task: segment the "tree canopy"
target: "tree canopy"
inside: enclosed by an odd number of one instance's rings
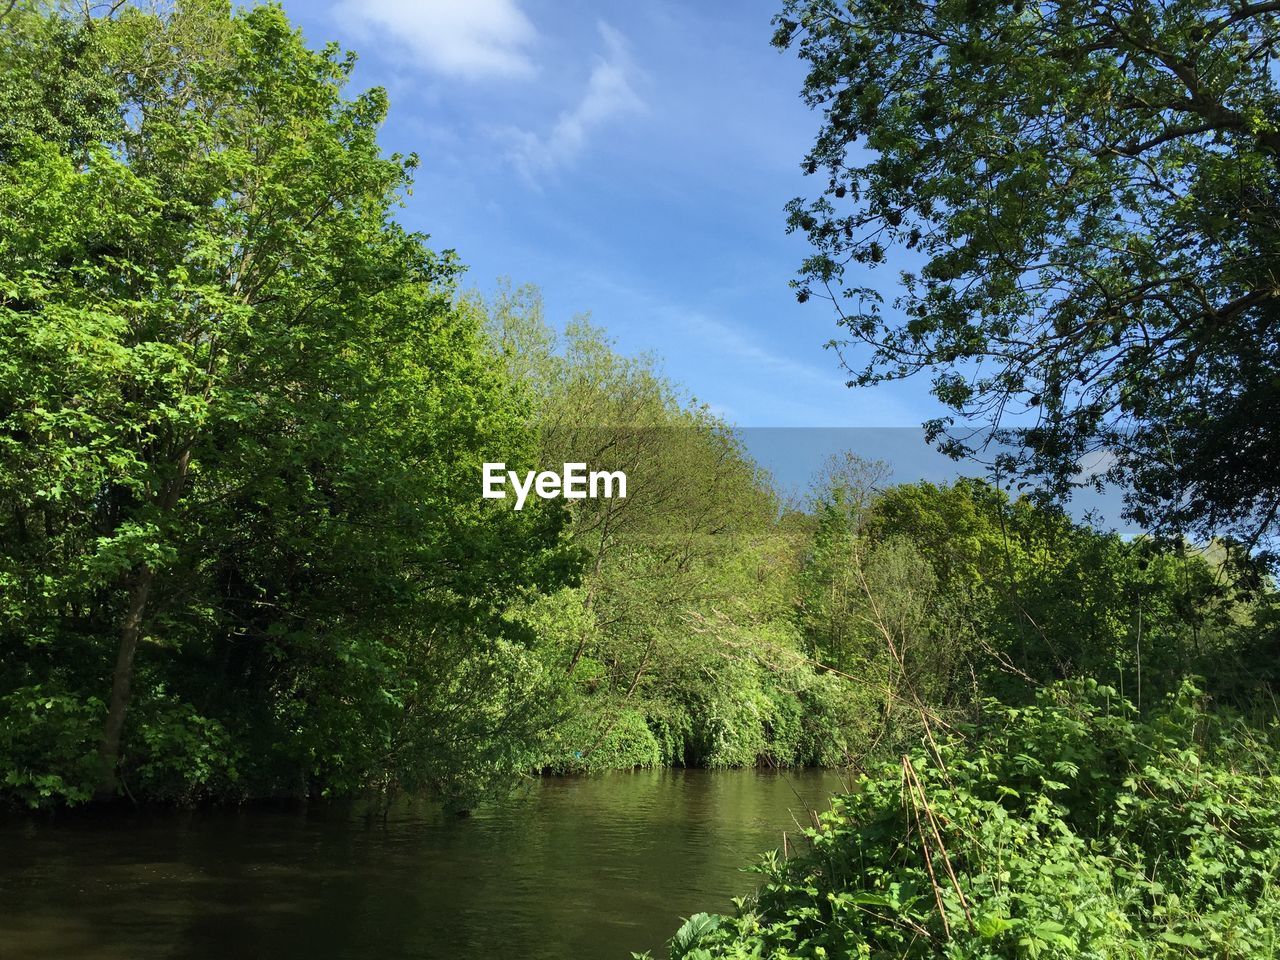
[[[1255,545],[1276,531],[1280,499],[1280,434],[1274,412],[1280,397],[1280,313],[1277,251],[1280,247],[1280,80],[1275,69],[1280,7],[1272,3],[1216,3],[1205,0],[1024,3],[1020,0],[788,0],[776,20],[775,45],[794,49],[809,67],[802,95],[823,119],[804,168],[824,181],[820,195],[789,204],[789,227],[806,233],[814,249],[795,282],[800,300],[827,296],[836,304],[852,386],[926,373],[950,414],[927,423],[929,437],[957,456],[986,452],[1003,475],[1031,478],[1059,497],[1092,478],[1122,485],[1130,517],[1148,528],[1176,533],[1231,534]],[[865,269],[891,262],[902,268],[892,295],[865,280]]]
[[[392,219],[417,159],[383,154],[375,137],[388,105],[383,91],[344,93],[353,61],[334,47],[311,51],[276,6],[232,13],[228,4],[190,2],[162,16],[127,7],[111,20],[20,9],[3,36],[4,74],[33,82],[42,95],[12,98],[0,125],[0,573],[0,643],[11,788],[31,797],[113,795],[130,784],[155,796],[213,790],[308,793],[375,782],[468,786],[525,762],[512,759],[545,716],[540,680],[501,611],[516,590],[561,584],[573,571],[559,554],[556,510],[495,511],[476,497],[476,477],[487,450],[530,451],[517,404],[487,357],[482,330],[452,304],[458,264]]]

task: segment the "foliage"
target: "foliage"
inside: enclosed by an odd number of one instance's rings
[[[651,745],[632,722],[637,711],[658,743],[660,762],[711,766],[833,764],[894,752],[920,734],[922,715],[960,721],[988,694],[1023,703],[1040,684],[1068,677],[1098,677],[1117,684],[1141,705],[1156,702],[1193,671],[1210,675],[1213,690],[1242,701],[1269,688],[1250,662],[1271,596],[1261,581],[1242,587],[1231,546],[1218,544],[1216,560],[1183,546],[1104,534],[1030,498],[1014,499],[980,481],[884,486],[885,467],[847,453],[824,466],[802,515],[762,510],[750,463],[732,456],[731,434],[679,395],[647,358],[620,358],[601,334],[579,319],[559,334],[545,323],[536,289],[507,290],[488,303],[472,298],[516,382],[532,392],[545,463],[609,454],[636,479],[642,499],[574,505],[571,530],[589,555],[585,580],[570,605],[557,604],[560,639],[543,648],[570,673],[569,712],[596,719],[570,722],[548,767],[568,769],[649,763]],[[617,743],[608,716],[634,735]],[[612,744],[599,756],[602,729]]]
[[[503,611],[524,590],[572,581],[577,558],[561,549],[559,510],[494,511],[474,496],[480,461],[496,447],[514,461],[532,454],[532,438],[473,318],[452,306],[458,265],[392,220],[417,159],[382,154],[376,136],[388,105],[382,90],[345,95],[353,61],[334,47],[311,51],[277,8],[191,1],[161,15],[127,5],[111,18],[23,8],[3,30],[5,112],[0,125],[0,601],[0,679],[7,782],[28,803],[130,792],[155,797],[294,795],[422,785],[467,794],[528,765],[555,713],[554,682],[529,650],[534,638]]]
[[[40,683],[6,691],[0,707],[0,765],[5,793],[32,807],[45,805],[59,799],[77,802],[89,799],[97,770],[97,758],[93,747],[103,705],[101,699],[77,697],[60,692],[48,692]]]
[[[572,715],[554,731],[547,755],[538,765],[545,770],[556,773],[585,773],[612,770],[645,769],[662,765],[665,759],[661,744],[651,729],[645,714],[623,702],[617,703],[601,698],[585,698],[578,702]]]
[[[1199,671],[1213,694],[1258,707],[1273,689],[1280,619],[1271,586],[1233,542],[1125,541],[1071,521],[1063,512],[974,481],[884,487],[885,467],[847,454],[825,467],[804,510],[786,510],[734,428],[667,378],[653,356],[626,357],[585,317],[553,329],[533,288],[503,288],[490,300],[457,292],[459,264],[395,222],[417,159],[383,154],[376,139],[388,106],[384,92],[347,93],[353,60],[334,47],[310,50],[277,6],[235,10],[215,0],[190,0],[158,13],[128,5],[101,17],[23,3],[8,11],[0,39],[0,571],[0,793],[32,807],[118,797],[177,802],[428,790],[468,807],[528,770],[591,771],[672,764],[718,766],[874,763],[936,727],[972,719],[989,693],[1025,705],[1043,682],[1091,676],[1113,682],[1144,711]],[[629,475],[627,498],[529,504],[521,511],[477,497],[479,465],[500,458],[516,469],[578,461]]]
[[[781,528],[778,502],[733,429],[664,378],[652,357],[621,357],[602,332],[580,317],[559,332],[548,326],[537,289],[503,287],[494,298],[466,297],[462,307],[481,316],[516,388],[530,395],[543,463],[582,461],[599,468],[625,470],[632,487],[626,500],[579,501],[571,506],[570,536],[588,554],[584,581],[571,600],[548,598],[541,606],[561,611],[543,635],[558,637],[543,648],[570,676],[572,720],[556,734],[558,746],[546,765],[556,770],[661,764],[732,766],[841,763],[861,719],[839,685],[803,655],[805,643],[794,620],[794,580],[800,544]]]
[[[1280,952],[1280,866],[1280,780],[1275,749],[1246,727],[1207,710],[1199,692],[1187,685],[1144,720],[1111,689],[1088,682],[1050,686],[1027,708],[986,704],[980,725],[944,740],[936,752],[923,746],[872,771],[825,814],[807,852],[788,861],[771,854],[760,863],[765,885],[731,917],[704,917],[672,944],[672,957],[894,957],[1017,958],[1030,957],[1270,957]]]
[[[1209,551],[1104,533],[1028,498],[1011,499],[992,485],[964,479],[948,486],[905,483],[880,492],[854,522],[832,501],[818,500],[813,545],[800,579],[801,618],[820,658],[907,701],[903,716],[910,721],[918,701],[943,710],[992,694],[1014,703],[1026,698],[1037,685],[1071,677],[1095,677],[1114,684],[1141,706],[1173,691],[1187,675],[1206,675],[1212,692],[1240,701],[1270,689],[1271,676],[1255,655],[1276,596],[1265,582],[1240,577],[1232,548],[1220,545]]]
[[[1272,411],[1280,394],[1280,347],[1276,341],[1277,157],[1280,153],[1280,86],[1275,61],[1280,22],[1273,4],[1221,4],[1205,0],[1024,3],[1020,0],[837,3],[833,0],[785,0],[774,44],[795,49],[808,67],[803,99],[821,112],[821,127],[803,166],[825,180],[818,197],[790,203],[788,229],[806,232],[813,249],[796,282],[799,298],[831,297],[857,356],[848,356],[854,384],[866,385],[926,372],[951,415],[928,423],[929,434],[956,456],[994,448],[1001,473],[1023,472],[1062,496],[1083,480],[1079,465],[1101,458],[1101,474],[1127,489],[1130,514],[1144,527],[1211,536],[1232,530],[1249,543],[1276,531],[1280,443]],[[860,274],[892,258],[902,267],[893,311],[883,311],[881,290]]]

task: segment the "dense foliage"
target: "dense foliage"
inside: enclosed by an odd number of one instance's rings
[[[796,612],[811,656],[852,681],[848,697],[877,719],[858,741],[864,778],[826,814],[799,856],[764,858],[765,885],[730,916],[694,915],[670,942],[671,958],[799,958],[1274,957],[1280,954],[1280,815],[1274,695],[1278,647],[1276,594],[1265,572],[1280,524],[1275,416],[1280,367],[1276,321],[1277,158],[1280,154],[1279,12],[1274,4],[1008,2],[784,0],[774,40],[808,64],[803,97],[822,119],[804,168],[827,181],[819,197],[791,201],[787,228],[805,232],[813,248],[795,285],[799,299],[829,298],[850,341],[834,342],[859,386],[926,373],[951,415],[926,424],[931,438],[958,458],[986,450],[997,478],[1037,484],[1037,497],[1010,499],[998,486],[974,481],[883,488],[881,468],[852,456],[834,464],[814,496],[810,541],[796,580]],[[1106,480],[1126,492],[1128,515],[1157,536],[1124,539],[1073,521],[1058,506],[1077,486]],[[867,273],[893,256],[902,271],[890,309]]]
[[[732,428],[664,379],[652,358],[621,358],[599,330],[582,317],[557,335],[544,321],[537,291],[506,290],[488,304],[471,298],[469,308],[481,312],[515,384],[532,394],[542,463],[577,461],[627,472],[632,491],[625,500],[580,500],[572,509],[569,534],[588,557],[581,587],[541,598],[535,607],[546,626],[552,669],[563,670],[569,682],[571,720],[555,733],[544,766],[569,771],[666,764],[718,766],[828,764],[843,761],[859,719],[838,678],[823,674],[807,656],[794,611],[794,585],[804,543],[780,521],[780,504]]]
[[[0,118],[0,707],[0,769],[6,790],[32,804],[129,794],[172,798],[346,792],[367,784],[428,785],[465,792],[521,767],[555,700],[521,630],[504,616],[507,600],[527,585],[558,585],[574,573],[560,546],[556,511],[488,511],[473,493],[480,461],[491,446],[532,452],[517,408],[487,360],[482,330],[452,303],[457,265],[391,219],[415,159],[382,155],[375,138],[387,101],[377,89],[349,99],[342,90],[352,64],[335,49],[309,50],[276,7],[232,13],[225,4],[189,3],[162,17],[126,7],[116,19],[77,19],[24,7],[11,11],[0,47],[8,107]]]
[[[871,469],[865,464],[816,497],[811,545],[797,587],[798,614],[813,657],[860,681],[845,696],[859,699],[861,712],[880,716],[888,742],[873,738],[881,749],[918,737],[921,707],[941,716],[961,717],[980,699],[994,694],[1012,703],[1024,702],[1043,684],[1070,678],[1095,678],[1111,684],[1140,705],[1155,702],[1193,675],[1207,676],[1213,693],[1243,704],[1268,696],[1275,678],[1276,598],[1264,577],[1251,582],[1233,571],[1242,560],[1221,544],[1206,552],[1182,546],[1172,549],[1099,531],[1024,497],[1014,501],[989,484],[968,480],[942,487],[926,483],[899,485],[870,496],[858,491]]]
[[[929,0],[786,0],[778,17],[775,44],[796,50],[809,69],[803,97],[821,112],[821,126],[804,166],[826,180],[819,196],[791,202],[789,227],[806,233],[814,249],[796,283],[801,300],[813,295],[834,300],[853,349],[846,356],[857,385],[926,373],[951,415],[928,425],[945,448],[960,456],[1003,440],[1002,470],[1026,472],[1063,494],[1079,481],[1082,460],[1127,489],[1131,514],[1145,527],[1260,541],[1276,531],[1280,505],[1280,439],[1273,414],[1280,392],[1280,341],[1276,336],[1280,84],[1276,67],[1280,14],[1272,3],[1217,3],[1212,0],[1064,2]],[[892,261],[900,272],[891,310],[864,271]]]
[[[772,854],[759,864],[766,882],[732,917],[694,916],[672,943],[671,958],[889,958],[1182,957],[1259,958],[1280,955],[1280,754],[1250,728],[1206,710],[1199,693],[1187,685],[1144,719],[1113,690],[1090,683],[1049,686],[1022,709],[986,703],[978,725],[953,733],[934,750],[920,748],[876,767],[824,815],[808,852],[785,861]]]

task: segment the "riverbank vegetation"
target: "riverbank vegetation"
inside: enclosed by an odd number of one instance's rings
[[[850,3],[786,0],[776,20],[775,46],[796,52],[809,69],[802,95],[818,114],[818,133],[802,164],[818,181],[817,195],[790,203],[788,224],[812,245],[794,285],[799,300],[834,304],[841,356],[855,386],[925,374],[948,414],[926,425],[932,439],[955,456],[986,459],[991,472],[1037,495],[1008,505],[986,486],[889,489],[873,504],[862,541],[904,531],[928,562],[899,582],[941,589],[881,633],[907,693],[905,736],[837,802],[793,859],[765,858],[763,887],[728,916],[696,914],[670,942],[670,957],[1268,958],[1280,955],[1275,670],[1279,651],[1274,583],[1280,437],[1271,411],[1280,397],[1276,254],[1280,95],[1274,63],[1280,28],[1273,6],[1198,3]],[[1109,538],[1039,505],[1103,480],[1119,490],[1142,538]],[[955,672],[911,674],[951,649],[974,672],[970,697]],[[890,307],[869,272],[892,260],[901,264]],[[925,623],[927,658],[896,655]],[[842,642],[852,620],[840,616],[827,629]],[[837,565],[868,583],[868,564]]]
[[[862,384],[927,370],[957,418],[929,429],[954,454],[977,453],[961,428],[985,422],[1000,482],[896,483],[867,450],[834,456],[800,500],[776,490],[732,425],[664,376],[658,358],[624,356],[589,318],[549,322],[535,287],[467,292],[459,260],[396,221],[418,160],[378,147],[386,94],[348,90],[353,60],[337,48],[310,49],[278,8],[196,0],[159,12],[128,5],[97,17],[27,2],[9,5],[0,35],[0,795],[11,805],[44,808],[99,802],[189,803],[427,793],[465,809],[527,775],[663,766],[843,766],[861,778],[795,859],[766,859],[764,888],[732,917],[695,917],[672,945],[673,956],[1263,956],[1276,950],[1275,696],[1280,617],[1268,548],[1276,520],[1274,98],[1237,103],[1242,74],[1225,51],[1183,108],[1202,117],[1190,128],[1167,126],[1169,76],[1112,72],[1112,54],[1166,61],[1204,35],[1152,11],[1081,24],[1082,10],[1059,8],[1054,31],[1094,31],[1098,63],[1043,49],[1038,72],[997,71],[1009,94],[991,107],[947,106],[957,78],[987,90],[987,65],[1041,37],[1023,6],[867,5],[853,26],[824,2],[788,2],[777,35],[812,64],[805,96],[828,111],[806,168],[830,180],[819,200],[791,204],[791,221],[816,247],[796,287],[802,301],[832,293],[850,337],[873,348]],[[481,499],[481,464],[499,460],[520,471],[578,461],[628,474],[627,498],[510,503]],[[1146,535],[1124,538],[1071,517],[1057,496],[1082,479],[1081,457],[1101,451]],[[891,317],[870,289],[842,285],[850,264],[878,264],[894,242],[925,258]],[[1274,38],[1272,13],[1242,10],[1211,21],[1233,43]],[[1062,150],[1001,111],[1042,103],[1055,90]],[[1099,92],[1129,85],[1130,127],[1118,134]],[[921,55],[919,17],[936,26],[951,60]],[[863,135],[880,158],[860,167],[845,161]],[[1150,240],[1159,217],[1177,241]],[[1161,170],[1154,186],[1130,162]]]
[[[1031,704],[1015,708],[988,701],[976,722],[869,769],[858,791],[839,799],[822,818],[808,851],[788,860],[772,854],[759,863],[764,885],[733,917],[697,915],[672,942],[671,958],[930,957],[1273,957],[1280,948],[1280,867],[1273,853],[1280,844],[1280,770],[1273,742],[1234,714],[1206,709],[1208,701],[1190,684],[1165,698],[1144,717],[1111,688],[1088,682],[1045,687]]]

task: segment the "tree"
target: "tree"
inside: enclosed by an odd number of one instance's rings
[[[515,385],[532,394],[542,464],[586,460],[593,468],[622,469],[628,476],[627,499],[580,500],[571,505],[570,535],[589,554],[582,585],[573,595],[544,597],[534,615],[559,625],[560,650],[551,652],[578,694],[549,766],[573,769],[676,763],[723,765],[841,760],[851,724],[841,690],[803,654],[794,615],[793,580],[802,540],[781,530],[777,497],[731,427],[664,377],[652,356],[622,357],[601,330],[578,318],[560,332],[547,327],[536,288],[502,289],[487,302],[472,295],[463,306],[482,315]],[[875,479],[877,469],[850,458],[830,467],[846,488]]]
[[[797,609],[802,627],[816,657],[823,662],[865,676],[868,648],[883,653],[883,636],[875,636],[871,619],[862,614],[867,592],[864,527],[870,507],[886,481],[889,467],[881,461],[869,461],[849,451],[828,457],[811,482],[808,498],[813,527],[797,583]]]
[[[993,449],[997,470],[1037,480],[1061,498],[1083,481],[1082,460],[1103,458],[1102,478],[1123,485],[1131,518],[1156,530],[1232,533],[1253,546],[1276,531],[1280,501],[1280,430],[1273,412],[1280,399],[1280,312],[1277,252],[1280,248],[1280,80],[1275,61],[1280,32],[1277,4],[1105,0],[1101,3],[925,0],[787,0],[776,23],[775,45],[795,48],[809,67],[803,97],[823,118],[805,169],[826,179],[821,196],[789,204],[789,229],[805,231],[814,249],[795,282],[799,298],[828,297],[837,304],[852,385],[868,385],[926,372],[950,414],[926,424],[930,439],[957,457]],[[893,252],[904,266],[892,311],[859,272],[887,261]]]
[[[382,154],[376,136],[388,104],[381,89],[345,96],[353,59],[333,47],[311,51],[277,8],[188,2],[161,16],[127,7],[113,19],[36,15],[4,43],[10,63],[35,69],[67,46],[94,51],[91,74],[112,81],[92,124],[39,96],[0,122],[0,446],[0,680],[9,717],[50,699],[79,719],[99,713],[97,794],[115,795],[123,770],[155,792],[201,790],[217,776],[247,792],[349,791],[360,786],[478,781],[520,765],[514,757],[540,721],[539,684],[502,609],[525,586],[560,583],[573,572],[558,550],[557,511],[501,512],[479,498],[480,464],[489,450],[529,451],[531,437],[474,320],[452,308],[457,263],[391,219],[417,159]],[[82,797],[83,787],[65,778],[54,788],[49,757],[24,760],[10,785]]]

